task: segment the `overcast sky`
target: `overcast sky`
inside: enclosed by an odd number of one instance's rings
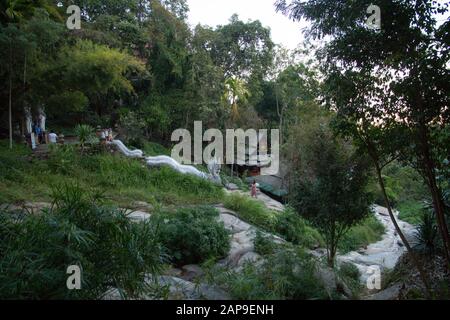
[[[263,26],[271,28],[272,39],[275,43],[280,44],[293,50],[303,39],[301,31],[302,25],[298,22],[293,22],[283,15],[275,11],[274,4],[275,0],[188,0],[190,10],[189,15],[189,22],[193,27],[199,23],[213,27],[226,24],[231,16],[236,12],[242,21],[254,20],[260,20]]]

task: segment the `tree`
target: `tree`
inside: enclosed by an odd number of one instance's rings
[[[291,190],[290,202],[299,214],[311,221],[323,234],[326,242],[328,263],[330,267],[334,267],[334,262],[339,242],[352,226],[361,221],[369,214],[369,207],[371,203],[371,198],[366,189],[369,180],[370,168],[367,157],[358,153],[352,146],[350,142],[341,140],[333,136],[332,130],[328,126],[328,117],[312,117],[302,125],[302,142],[299,147],[302,157],[299,166],[296,171],[296,180]]]
[[[270,37],[270,30],[262,26],[260,21],[253,21],[246,23],[240,20],[237,15],[233,15],[230,19],[229,24],[216,27],[217,36],[211,46],[211,52],[213,59],[217,65],[221,66],[224,71],[227,78],[234,76],[242,79],[247,80],[253,75],[264,76],[267,72],[269,67],[272,63],[272,52],[274,45]]]
[[[330,95],[327,105],[338,110],[338,114],[348,115],[354,112],[363,118],[369,118],[373,126],[380,121],[399,124],[403,131],[402,135],[408,137],[406,145],[412,147],[403,149],[402,159],[414,164],[423,177],[430,190],[440,232],[444,245],[444,254],[450,267],[450,240],[444,210],[441,187],[437,183],[436,174],[442,166],[432,150],[443,149],[436,144],[443,143],[448,145],[450,141],[437,141],[432,139],[432,133],[435,128],[444,126],[449,120],[449,112],[450,72],[447,67],[449,62],[448,33],[450,26],[448,22],[441,25],[437,23],[436,16],[446,12],[448,5],[433,1],[406,0],[395,2],[386,0],[377,2],[382,14],[382,28],[378,31],[372,30],[365,25],[366,18],[365,13],[370,1],[349,2],[345,5],[324,0],[306,2],[279,0],[276,7],[296,20],[304,18],[312,22],[307,35],[311,38],[327,37],[331,39],[321,51],[324,73],[331,84],[339,79],[350,84],[352,88],[357,88],[357,96],[342,91],[334,90],[334,94],[340,98],[335,99]],[[376,85],[367,85],[368,79],[373,80]],[[361,88],[371,89],[366,91],[363,98]]]
[[[315,100],[318,96],[319,83],[316,79],[317,77],[314,71],[308,68],[305,64],[301,63],[289,66],[280,73],[276,81],[277,105],[277,112],[279,119],[279,128],[281,135],[281,145],[283,141],[283,134],[285,131],[285,117],[287,112],[297,107],[301,107],[301,105]]]
[[[228,102],[231,107],[231,117],[232,121],[236,121],[239,117],[239,105],[244,104],[247,100],[250,94],[246,87],[244,82],[237,78],[228,78],[225,82],[225,88],[224,99]]]
[[[89,104],[92,109],[99,117],[114,110],[114,98],[135,94],[131,77],[145,74],[143,63],[130,55],[115,49],[111,49],[105,46],[95,44],[90,41],[78,40],[74,46],[66,46],[61,49],[56,59],[42,73],[49,81],[49,85],[42,85],[46,87],[45,92],[52,92],[50,97],[59,96],[66,91],[77,94],[81,93],[89,99]]]
[[[29,48],[33,46],[33,42],[27,39],[27,34],[24,32],[14,24],[10,24],[5,27],[0,27],[0,48],[2,48],[0,55],[0,60],[7,69],[3,71],[7,76],[8,100],[8,118],[9,134],[10,148],[12,148],[13,140],[13,96],[15,87],[18,82],[22,83],[21,75],[18,71],[24,66],[24,52]]]

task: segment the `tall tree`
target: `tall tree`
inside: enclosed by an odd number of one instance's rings
[[[408,135],[408,144],[414,147],[403,156],[415,162],[430,190],[442,239],[444,244],[444,254],[450,266],[450,239],[445,216],[441,190],[436,180],[436,172],[441,166],[431,151],[438,142],[431,139],[431,133],[434,128],[448,123],[450,114],[448,110],[450,86],[450,72],[447,67],[449,62],[448,37],[449,23],[438,24],[436,17],[448,10],[448,5],[434,1],[411,0],[395,1],[388,0],[378,1],[382,16],[381,30],[373,30],[366,25],[366,11],[372,1],[347,2],[319,0],[315,1],[279,0],[276,7],[297,21],[304,18],[312,22],[307,34],[311,38],[321,38],[326,37],[330,39],[321,51],[324,73],[330,83],[339,79],[352,83],[353,87],[358,88],[365,85],[370,91],[365,92],[365,103],[362,99],[355,99],[352,94],[341,94],[339,105],[332,96],[328,104],[342,113],[350,113],[360,108],[362,112],[356,113],[372,119],[377,118],[398,123]],[[376,85],[366,86],[367,79],[375,80]],[[368,108],[372,104],[377,108]]]
[[[370,168],[367,157],[353,148],[350,142],[334,137],[332,131],[328,126],[329,117],[314,115],[303,121],[301,131],[297,146],[301,155],[300,165],[296,168],[296,180],[291,188],[290,203],[300,214],[312,222],[322,232],[326,241],[329,266],[333,268],[338,245],[340,241],[350,228],[365,218],[369,213],[371,198],[366,189],[369,180]]]

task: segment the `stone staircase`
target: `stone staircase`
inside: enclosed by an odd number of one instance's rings
[[[49,149],[49,145],[47,144],[39,144],[33,151],[33,157],[41,159],[45,159],[48,158]]]

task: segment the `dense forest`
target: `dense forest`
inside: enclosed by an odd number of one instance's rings
[[[361,250],[381,240],[390,227],[405,253],[393,270],[383,270],[383,288],[402,283],[402,298],[449,298],[450,238],[450,70],[450,21],[438,18],[448,15],[448,4],[422,0],[376,1],[382,13],[381,28],[375,29],[366,26],[367,10],[372,1],[274,0],[273,13],[308,22],[304,43],[293,51],[273,42],[270,29],[257,20],[242,21],[235,13],[225,25],[189,25],[187,0],[80,0],[76,1],[24,0],[0,0],[0,271],[0,298],[39,299],[101,299],[110,288],[117,288],[123,298],[167,298],[167,283],[146,280],[148,274],[166,276],[191,265],[202,265],[201,282],[219,288],[235,299],[325,299],[358,298],[374,293],[360,285],[361,270],[342,258],[346,253]],[[253,177],[248,170],[239,170],[234,166],[223,166],[221,176],[225,186],[234,184],[240,193],[230,193],[216,184],[166,169],[150,170],[137,160],[125,158],[96,141],[95,128],[112,128],[130,148],[142,150],[148,156],[170,155],[172,133],[179,128],[194,130],[194,121],[203,121],[203,129],[280,129],[281,182],[283,210],[278,212],[247,196]],[[235,249],[222,220],[230,212],[257,231],[251,245],[262,262],[239,265],[237,269],[227,269],[219,262]],[[48,130],[78,141],[72,144],[50,146],[42,159],[27,145],[27,117],[36,120],[45,114]],[[83,266],[88,291],[68,292],[65,287],[66,272],[59,267],[75,263]],[[80,7],[81,28],[69,28],[71,14],[66,11],[71,4]],[[127,210],[150,212],[151,218],[140,224],[129,221]],[[373,214],[374,206],[384,207],[385,226]],[[322,278],[325,269],[335,276],[332,290]],[[17,214],[30,208],[43,212],[39,215]],[[404,221],[415,230],[410,235],[405,231]],[[116,264],[106,266],[101,261],[112,258]],[[34,271],[24,272],[31,262]],[[197,169],[207,172],[206,164]]]

